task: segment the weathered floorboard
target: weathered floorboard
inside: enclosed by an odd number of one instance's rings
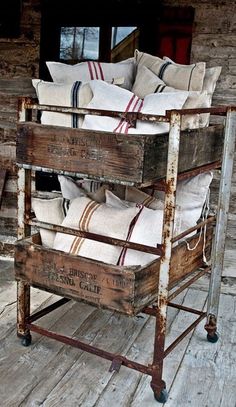
[[[168,392],[173,385],[178,369],[187,350],[190,339],[194,332],[191,332],[167,357],[164,361],[163,378],[166,383]],[[135,407],[142,405],[150,407],[156,407],[156,401],[153,396],[150,386],[150,377],[142,376],[138,387],[133,397],[133,400],[130,406]],[[166,346],[170,345],[176,338],[179,335],[197,318],[191,314],[180,311],[173,323],[170,331],[166,338]],[[185,297],[184,305],[198,309],[202,309],[205,303],[206,297],[205,293],[194,292],[193,290],[189,289]]]
[[[219,406],[235,407],[236,403],[236,394],[235,390],[236,382],[236,372],[235,368],[236,360],[235,348],[236,332],[235,315],[236,297],[223,295],[221,301],[218,329],[221,335],[219,340],[216,344],[212,344],[206,341],[203,329],[203,323],[199,324],[194,335],[191,340],[171,392],[171,398],[168,403],[168,407],[184,406],[191,405],[193,407],[206,406],[210,405]]]
[[[59,342],[49,341],[43,337],[34,334],[33,342],[30,348],[24,349],[20,344],[20,342],[16,335],[10,335],[1,343],[0,357],[2,368],[7,373],[0,378],[1,400],[4,406],[11,407],[17,407],[37,384],[38,377],[40,373],[44,374],[44,371],[52,358],[59,353],[63,345]],[[88,315],[91,311],[91,307],[84,308],[84,312],[80,315],[76,309],[76,318],[71,309],[74,304],[70,303],[63,307],[64,311],[60,309],[55,310],[52,315],[45,316],[43,320],[48,329],[55,329],[59,331],[66,329],[69,335],[73,335],[79,325]],[[8,383],[14,383],[14,392],[8,392]],[[15,349],[14,353],[10,353],[9,349]]]
[[[118,374],[108,372],[110,362],[79,350],[33,333],[33,341],[31,346],[27,348],[22,347],[16,335],[16,324],[15,283],[10,269],[2,261],[0,277],[0,298],[1,306],[0,325],[1,329],[0,350],[0,368],[4,375],[0,374],[0,389],[1,405],[8,407],[60,406],[67,407],[106,407],[110,405],[120,407],[153,406],[157,407],[150,385],[150,377],[122,366]],[[193,407],[206,406],[212,404],[216,407],[235,407],[235,387],[236,383],[235,364],[235,340],[236,330],[235,326],[236,290],[235,285],[229,285],[225,279],[220,300],[220,315],[218,329],[221,335],[218,344],[211,344],[206,341],[206,333],[202,322],[193,333],[188,335],[165,360],[163,377],[170,392],[166,407],[187,406],[191,404]],[[86,304],[72,301],[38,321],[43,326],[63,334],[67,334],[107,350],[121,352],[131,359],[141,363],[151,363],[153,347],[154,318],[141,314],[133,318],[98,309]],[[181,294],[178,302],[202,310],[206,300],[208,279],[205,277]],[[166,339],[167,346],[196,318],[190,314],[170,308],[168,318],[168,333]],[[36,289],[32,289],[32,308],[40,308],[52,302],[57,297]]]

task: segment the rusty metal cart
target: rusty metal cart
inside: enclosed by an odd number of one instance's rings
[[[23,345],[28,346],[31,342],[31,330],[111,361],[110,370],[118,370],[123,365],[151,376],[151,386],[157,401],[165,402],[167,398],[166,386],[162,378],[163,360],[183,338],[202,320],[206,318],[207,339],[211,342],[217,342],[217,318],[230,192],[235,141],[236,119],[236,107],[218,107],[203,109],[169,111],[165,116],[144,115],[139,113],[128,113],[43,106],[30,99],[22,99],[20,104],[17,143],[18,189],[18,240],[15,253],[15,273],[18,284],[17,300],[18,304],[17,335],[22,338]],[[38,170],[80,177],[84,176],[109,182],[142,187],[160,183],[164,186],[165,196],[162,244],[158,244],[156,248],[38,221],[32,218],[31,207],[31,195],[32,173]],[[91,304],[133,316],[141,312],[154,316],[156,323],[152,364],[145,365],[129,360],[125,356],[108,352],[77,340],[48,330],[37,325],[35,321],[64,304],[71,299],[87,302]],[[175,212],[175,195],[177,179],[181,179],[221,167],[221,177],[217,217],[212,216],[178,236],[173,237],[173,228]],[[46,248],[41,245],[39,233],[31,235],[32,226],[65,233],[158,255],[158,259],[145,266],[116,266]],[[170,134],[148,135],[138,135],[120,134],[42,125],[31,120],[33,110],[59,111],[70,113],[118,116],[134,123],[136,119],[170,123]],[[207,313],[172,303],[177,295],[203,275],[211,272]],[[197,315],[196,321],[186,328],[178,338],[165,350],[165,341],[167,306],[174,307]],[[215,125],[196,130],[180,131],[181,115],[190,114],[207,113],[224,116],[224,125]],[[31,315],[30,310],[30,286],[39,288],[63,296],[59,301]],[[197,231],[186,240],[195,243],[199,238],[200,228],[206,228],[207,232],[200,237],[200,241],[195,251],[188,251],[185,243],[173,244],[194,231]],[[202,257],[203,246],[208,254],[212,253],[212,266],[206,267]],[[216,222],[214,245],[211,251],[213,226]],[[96,290],[89,278],[91,272],[96,279]],[[82,290],[81,281],[86,290]],[[74,269],[73,278],[70,271]],[[177,289],[168,292],[178,285]]]

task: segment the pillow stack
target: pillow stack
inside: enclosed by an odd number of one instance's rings
[[[139,112],[147,114],[165,115],[166,110],[183,108],[182,107],[188,96],[188,92],[185,91],[165,93],[159,93],[147,95],[144,99],[139,98],[129,91],[106,83],[102,81],[92,81],[90,84],[93,94],[93,98],[87,107],[95,109],[111,110],[115,110],[123,112]],[[86,115],[82,127],[84,129],[108,131],[116,133],[137,134],[154,134],[168,132],[169,128],[169,123],[157,123],[137,120],[136,127],[132,127],[128,122],[123,119],[116,118],[105,116],[100,116]]]
[[[152,93],[167,92],[177,92],[181,90],[187,90],[189,94],[187,99],[183,106],[183,109],[200,108],[211,107],[213,93],[215,89],[217,81],[221,72],[221,67],[206,68],[205,63],[201,62],[190,65],[185,65],[177,64],[168,57],[160,58],[140,52],[136,49],[135,54],[135,58],[137,66],[137,75],[132,90],[138,97],[144,97],[148,94]],[[183,130],[209,126],[209,114],[187,115],[182,117],[181,129]]]
[[[87,61],[72,65],[59,62],[50,61],[46,63],[52,78],[54,82],[46,82],[36,79],[32,82],[36,90],[40,104],[98,109],[127,112],[140,112],[146,114],[165,115],[166,110],[199,108],[210,107],[214,90],[221,71],[221,67],[206,68],[206,62],[199,62],[188,65],[178,64],[167,57],[161,58],[135,50],[134,57],[117,63],[106,63],[95,61]],[[167,132],[169,128],[167,124],[154,124],[139,121],[134,129],[126,121],[107,117],[89,116],[84,117],[77,114],[66,114],[50,112],[43,112],[41,120],[42,124],[56,125],[69,127],[135,134],[141,133],[148,134]],[[186,115],[182,117],[181,130],[203,127],[209,125],[209,114],[200,114],[196,115]]]
[[[79,63],[73,66],[56,62],[46,62],[54,82],[45,82],[38,79],[33,80],[40,104],[62,106],[82,107],[124,112],[138,112],[154,115],[165,115],[167,110],[211,107],[212,97],[222,67],[207,68],[204,62],[188,65],[177,64],[166,57],[162,59],[136,50],[133,58],[116,64],[91,61]],[[155,247],[161,242],[163,221],[164,201],[162,194],[156,192],[152,196],[132,187],[114,186],[110,192],[111,186],[90,180],[77,180],[59,175],[62,197],[49,200],[34,199],[32,203],[33,209],[38,220],[74,228],[120,239]],[[61,233],[40,230],[43,245],[73,254],[87,257],[111,264],[128,265],[144,265],[156,259],[158,256]],[[147,122],[137,120],[135,126],[123,119],[105,116],[86,115],[83,120],[80,115],[52,112],[43,112],[41,118],[42,124],[106,131],[129,134],[155,134],[168,132],[170,124]],[[175,236],[196,224],[200,217],[212,177],[212,173],[204,173],[190,179],[178,182],[176,194],[176,211],[174,232]],[[209,114],[183,116],[181,126],[182,130],[207,126],[209,122]],[[65,212],[64,199],[71,201],[68,212]]]
[[[74,191],[61,188],[68,195],[68,191],[73,192],[69,209],[65,217],[62,205],[62,197],[42,202],[38,200],[33,206],[36,216],[40,220],[116,238],[155,247],[161,243],[164,205],[163,196],[157,192],[152,196],[133,187],[126,187],[125,199],[121,199],[103,186],[96,191],[101,194],[99,202],[95,200],[96,196],[92,199],[77,185],[77,198]],[[50,234],[50,241],[43,235],[45,231],[40,229],[43,245],[75,255],[79,255],[112,264],[127,265],[144,265],[156,259],[159,256],[111,245],[61,233],[51,235],[54,232],[45,232]],[[201,174],[184,181],[179,181],[177,185],[176,210],[174,229],[175,237],[190,227],[195,226],[200,217],[212,178],[212,172]],[[60,176],[62,185],[68,183],[68,177]]]

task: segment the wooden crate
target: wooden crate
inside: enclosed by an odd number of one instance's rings
[[[89,177],[111,182],[140,186],[150,185],[158,179],[165,177],[166,173],[168,141],[168,134],[146,135],[134,135],[78,129],[73,129],[56,126],[48,126],[30,122],[18,123],[16,160],[19,165],[26,165],[63,173],[70,172],[82,177]],[[223,145],[223,126],[217,125],[199,129],[181,132],[180,147],[179,172],[183,172],[210,163],[221,160]]]
[[[159,258],[145,266],[115,266],[78,256],[73,256],[63,252],[45,248],[41,246],[39,233],[29,238],[17,242],[15,249],[15,270],[16,280],[27,282],[31,285],[62,296],[76,300],[80,300],[94,305],[130,315],[136,315],[146,306],[155,302],[157,298],[160,262]],[[182,279],[203,265],[202,255],[203,245],[203,235],[195,250],[189,251],[185,242],[181,243],[173,248],[172,253],[170,272],[170,286],[172,287]],[[212,233],[213,228],[208,225],[206,243],[206,253],[209,258],[211,249]],[[195,245],[200,235],[196,234],[188,239],[191,247]]]

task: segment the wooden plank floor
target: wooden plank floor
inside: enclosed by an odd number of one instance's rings
[[[0,260],[0,407],[33,407],[37,406],[52,407],[152,407],[162,405],[154,400],[150,384],[150,377],[122,366],[119,373],[109,373],[110,362],[79,350],[33,333],[33,341],[30,347],[24,349],[16,335],[16,286],[13,273],[13,262]],[[178,345],[172,353],[166,358],[164,366],[164,376],[169,392],[169,398],[165,405],[167,407],[210,407],[236,407],[236,281],[231,279],[222,284],[218,330],[221,337],[216,344],[207,343],[204,321]],[[95,308],[88,305],[71,301],[42,319],[42,325],[63,334],[69,335],[112,352],[118,352],[140,363],[149,363],[152,359],[154,331],[154,318],[141,314],[135,318],[131,318]],[[179,296],[178,303],[204,310],[207,296],[207,280],[203,279]],[[168,346],[194,319],[193,315],[170,309],[168,317],[168,334],[166,340]],[[32,309],[36,310],[55,301],[57,297],[36,289],[32,289]]]

